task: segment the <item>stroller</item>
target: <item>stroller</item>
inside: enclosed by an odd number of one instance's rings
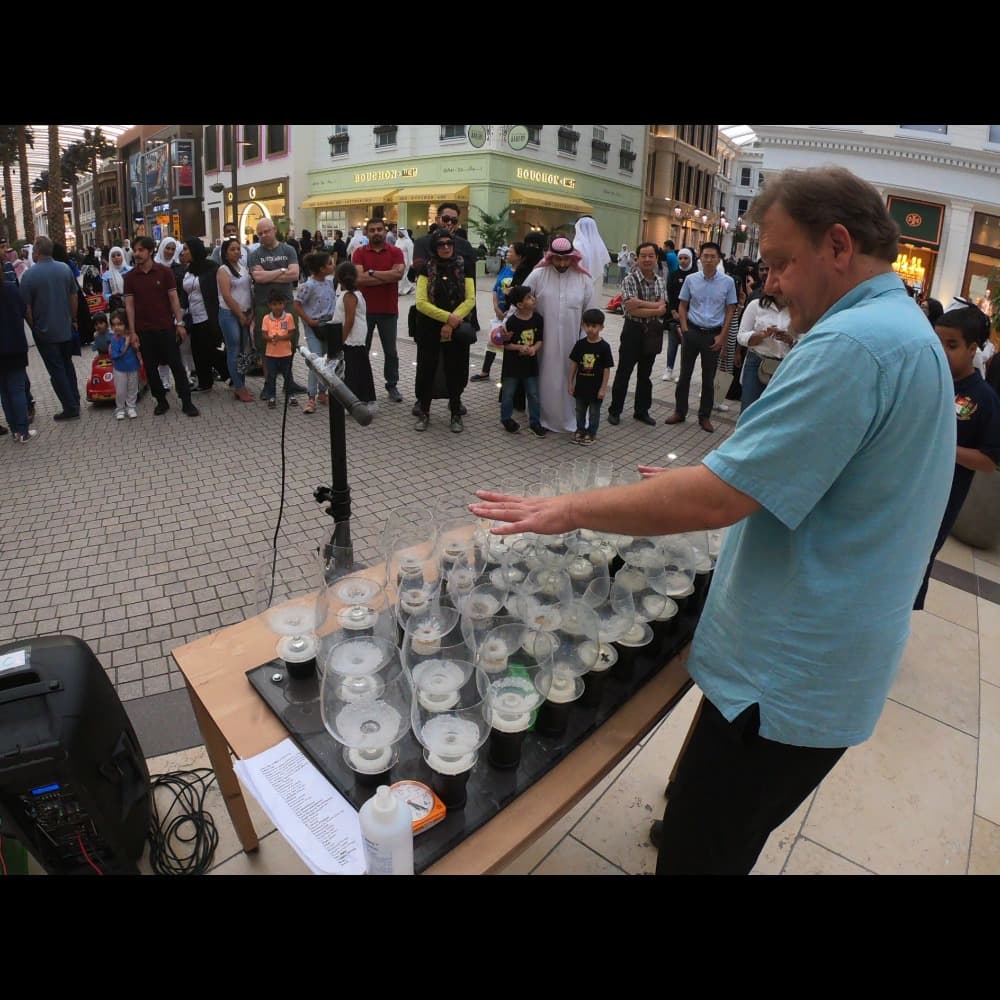
[[[606,310],[620,315],[623,314],[622,297],[620,293],[610,299],[606,306]]]

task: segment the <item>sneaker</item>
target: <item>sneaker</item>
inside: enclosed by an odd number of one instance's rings
[[[154,415],[158,416],[163,414],[167,412],[170,408],[169,404],[165,400],[158,403],[154,409]]]
[[[387,389],[388,396],[392,402],[402,402],[403,399],[396,386],[388,386]]]
[[[453,433],[461,433],[464,428],[461,416],[458,413],[451,416],[450,429]]]
[[[76,419],[80,418],[80,411],[73,412],[61,411],[53,416],[53,421],[64,421]]]
[[[429,415],[422,412],[421,411],[414,425],[414,431],[425,431],[429,423]]]
[[[501,422],[507,432],[513,433],[517,432],[520,427],[519,423],[511,418],[508,419]]]
[[[311,414],[315,412],[316,407],[316,403],[314,398],[309,398],[305,404],[303,408],[303,414]]]
[[[267,405],[269,409],[276,409],[276,400],[273,398],[267,400]]]
[[[29,428],[26,434],[22,434],[18,432],[13,432],[12,439],[16,443],[26,443],[37,435],[37,430],[33,428]]]
[[[420,403],[418,402],[414,404],[410,414],[415,417],[420,417],[423,411],[421,410]]]
[[[530,427],[531,432],[537,437],[541,438],[547,435],[547,430],[539,424],[531,424]]]
[[[137,413],[136,409],[132,407],[127,407],[126,414],[129,419],[134,419],[137,417]]]
[[[618,425],[620,422],[620,416],[616,414],[609,412],[607,416],[607,422],[613,425]]]
[[[297,406],[298,402],[295,395],[291,395],[288,399],[288,405],[293,406]]]
[[[328,405],[328,393],[324,391],[318,391],[316,398],[317,403],[324,405]]]
[[[586,436],[585,432],[576,431],[573,436],[573,442],[576,444],[583,444]]]
[[[472,382],[480,382],[489,380],[490,375],[479,373],[474,375],[470,376],[469,381]]]
[[[116,420],[124,420],[126,415],[124,410],[117,410],[114,415]]]
[[[200,412],[196,406],[193,403],[189,402],[182,406],[182,412],[189,417],[196,417],[200,416]]]
[[[674,381],[675,377],[673,369],[667,368],[662,375],[661,380],[666,381]]]
[[[721,404],[713,404],[713,410],[724,412],[728,412],[730,408],[727,404],[723,403]]]
[[[595,435],[586,432],[581,443],[584,445],[589,445],[595,442]]]

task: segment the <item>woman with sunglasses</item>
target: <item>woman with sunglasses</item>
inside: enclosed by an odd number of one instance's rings
[[[466,340],[456,340],[454,335],[475,306],[475,276],[466,274],[464,258],[456,252],[455,237],[443,227],[430,236],[430,255],[422,265],[417,278],[416,298],[417,320],[416,324],[417,364],[415,385],[419,414],[414,426],[417,431],[426,431],[439,356],[443,362],[451,415],[450,428],[453,433],[463,431],[461,395],[468,381],[470,343]]]

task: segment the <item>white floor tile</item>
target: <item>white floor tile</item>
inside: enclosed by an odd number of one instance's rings
[[[795,843],[783,872],[787,875],[870,875],[871,873],[806,838],[801,838]]]
[[[925,611],[972,630],[978,629],[977,606],[977,596],[931,578],[925,600]]]
[[[1000,606],[978,597],[977,602],[979,625],[979,663],[981,680],[1000,686]]]
[[[981,714],[978,753],[978,777],[975,806],[976,814],[1000,826],[1000,687],[985,682],[981,689]]]

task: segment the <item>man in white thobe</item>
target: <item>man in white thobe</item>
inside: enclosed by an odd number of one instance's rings
[[[525,284],[530,286],[536,298],[536,310],[544,319],[545,339],[539,358],[539,391],[541,407],[541,424],[551,431],[572,433],[577,429],[575,403],[568,390],[570,366],[569,354],[581,334],[582,313],[595,304],[594,284],[591,275],[581,264],[581,256],[566,237],[557,237],[541,262],[529,275]]]

